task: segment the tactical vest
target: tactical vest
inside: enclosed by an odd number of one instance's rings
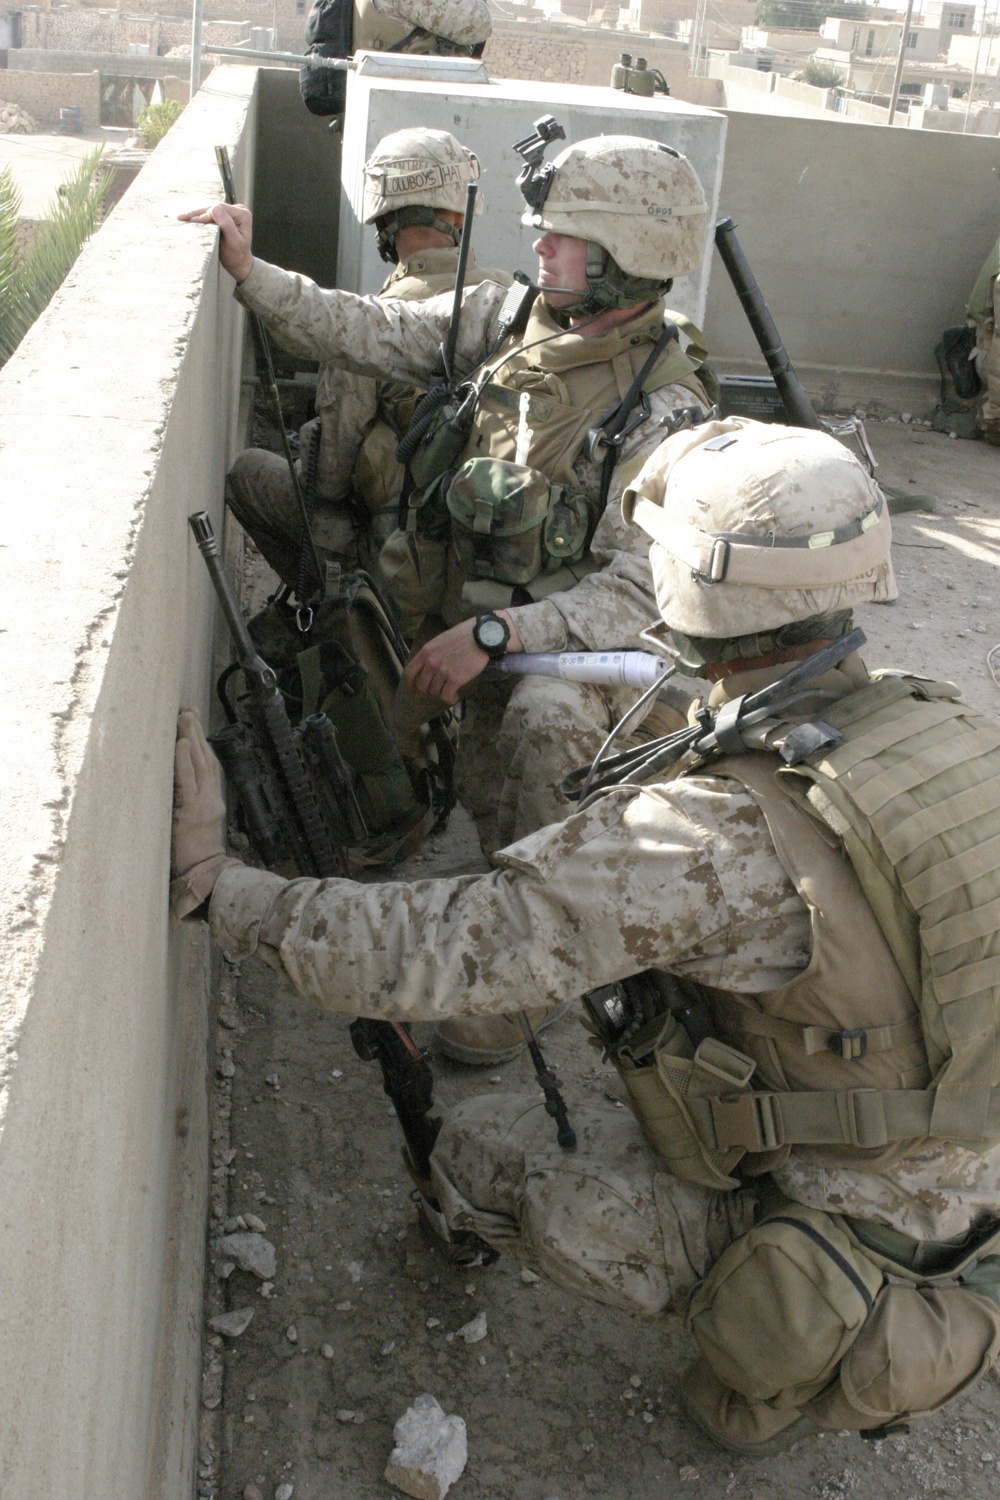
[[[469,56],[472,49],[415,27],[412,22],[398,21],[377,10],[370,0],[355,0],[355,9],[353,39],[355,51],[399,51],[416,54],[443,53]]]
[[[405,471],[395,458],[398,441],[410,421],[421,390],[402,381],[384,380],[379,382],[379,415],[361,443],[350,482],[355,501],[373,514],[397,506],[402,489]],[[421,301],[453,289],[457,273],[459,252],[457,247],[443,246],[416,251],[395,267],[377,295],[386,300]],[[479,267],[470,249],[464,285],[471,287],[489,280],[508,287],[512,279],[507,273]],[[316,403],[321,406],[336,399],[336,368],[324,367]]]
[[[573,468],[589,429],[624,397],[644,363],[669,314],[659,302],[641,317],[591,339],[561,328],[541,298],[535,302],[523,334],[502,349],[486,368],[479,407],[463,458],[492,457],[538,468],[552,483],[576,484]],[[695,364],[672,341],[651,380],[657,384],[676,383],[688,386],[699,400],[702,388],[694,377]]]
[[[712,773],[742,782],[761,807],[779,858],[810,911],[814,947],[807,970],[779,990],[759,997],[704,990],[717,1034],[746,1060],[738,1089],[720,1086],[684,1100],[702,1148],[728,1173],[746,1151],[749,1170],[767,1170],[783,1160],[789,1148],[835,1162],[863,1162],[871,1169],[907,1154],[921,1139],[950,1140],[981,1148],[1000,1140],[1000,729],[958,700],[953,686],[885,674],[821,710],[822,720],[842,736],[836,745],[790,767],[769,753],[713,762]],[[769,739],[776,745],[796,726],[791,721]]]
[[[573,468],[589,432],[618,407],[643,368],[666,320],[692,326],[657,303],[640,316],[593,339],[563,329],[540,298],[534,303],[523,331],[513,334],[484,365],[476,380],[479,396],[468,440],[438,468],[424,462],[403,531],[389,538],[380,563],[395,603],[410,627],[425,614],[439,614],[448,626],[484,607],[503,608],[570,587],[593,567],[588,544],[601,515],[598,494],[582,490]],[[690,388],[694,400],[705,405],[705,393],[696,375],[703,352],[697,345],[690,355],[672,340],[643,385],[648,392],[674,382]],[[476,461],[492,461],[518,467],[494,488],[494,471],[483,473]],[[448,507],[442,518],[435,480],[442,470]],[[425,526],[426,514],[432,514],[434,529]],[[411,472],[418,474],[418,451]]]

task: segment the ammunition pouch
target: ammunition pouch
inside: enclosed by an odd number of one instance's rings
[[[529,466],[492,458],[471,458],[456,472],[447,489],[446,502],[451,518],[452,546],[462,574],[472,579],[489,579],[502,584],[527,585],[540,574],[552,573],[583,558],[599,516],[585,495],[566,486],[551,484],[544,474]]]
[[[680,1180],[727,1191],[742,1185],[732,1174],[744,1154],[742,1147],[718,1151],[706,1145],[699,1135],[689,1107],[691,1100],[708,1096],[721,1099],[748,1093],[755,1063],[737,1050],[708,1036],[694,1049],[684,1028],[674,1016],[659,1017],[609,1054],[626,1088],[634,1112],[647,1137],[674,1176]]]

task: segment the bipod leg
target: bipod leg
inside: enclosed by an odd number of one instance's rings
[[[518,1013],[518,1021],[532,1060],[538,1082],[543,1092],[546,1112],[556,1121],[558,1143],[564,1150],[571,1151],[576,1148],[576,1136],[571,1126],[565,1101],[560,1091],[562,1083],[549,1068],[526,1015],[523,1011]]]

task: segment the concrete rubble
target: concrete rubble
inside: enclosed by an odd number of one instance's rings
[[[385,1479],[404,1493],[418,1500],[442,1500],[451,1486],[462,1475],[467,1459],[466,1423],[456,1414],[447,1415],[432,1395],[425,1393],[419,1397],[394,1425],[394,1438],[396,1443],[385,1470]]]
[[[26,111],[15,103],[0,101],[0,134],[37,134],[41,128],[37,121]]]
[[[219,1253],[233,1259],[237,1266],[264,1281],[274,1277],[276,1270],[276,1254],[274,1245],[257,1232],[225,1234],[217,1243]]]

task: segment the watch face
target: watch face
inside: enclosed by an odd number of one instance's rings
[[[495,649],[504,645],[508,635],[501,620],[494,618],[487,618],[478,622],[475,632],[478,644],[484,649],[488,651]]]

